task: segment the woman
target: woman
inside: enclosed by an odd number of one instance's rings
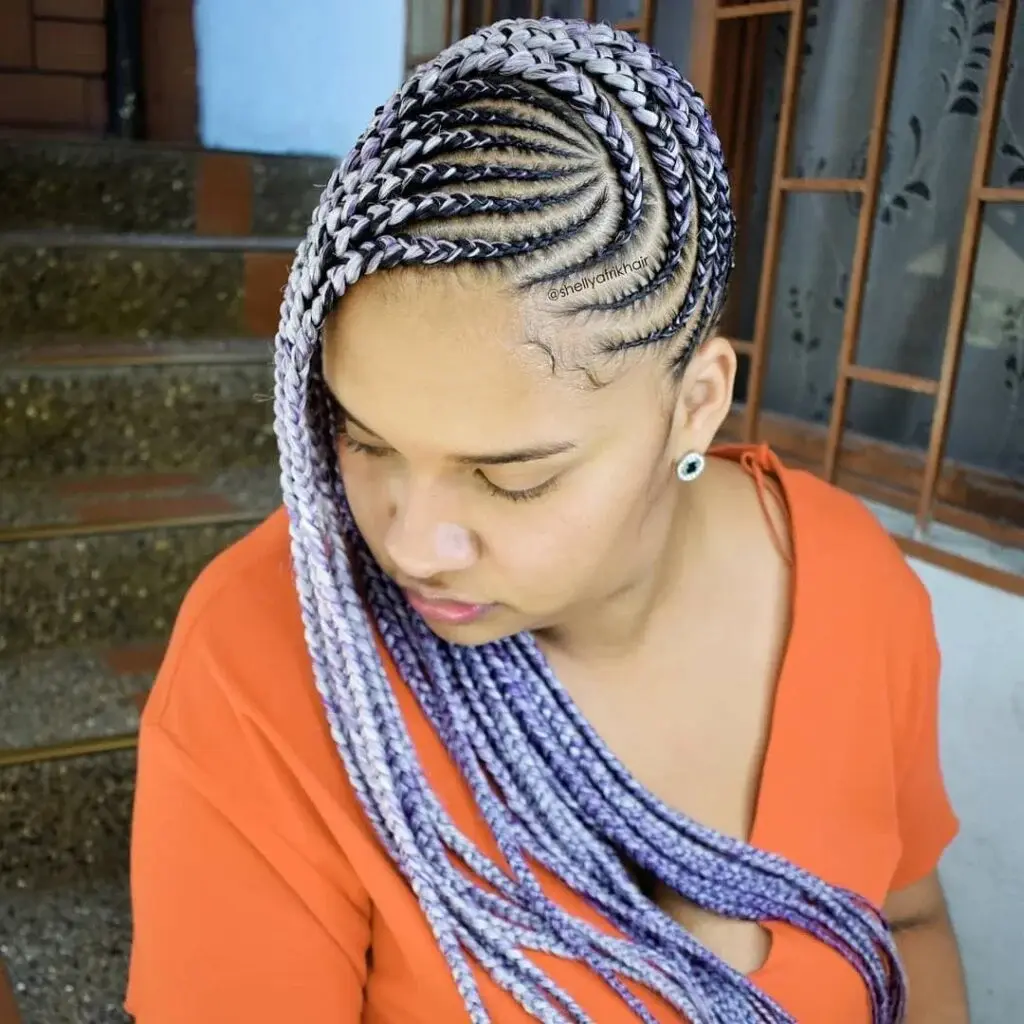
[[[188,596],[142,725],[133,855],[135,934],[128,1005],[142,1024],[398,1021],[899,1021],[925,1022],[967,1020],[957,953],[934,869],[957,827],[944,792],[936,748],[937,654],[927,595],[894,546],[859,503],[757,448],[709,450],[730,404],[736,359],[715,330],[732,262],[733,224],[720,148],[701,101],[670,65],[626,34],[583,22],[503,21],[463,40],[420,69],[383,108],[328,185],[288,282],[277,346],[276,413],[286,508],[214,562]]]

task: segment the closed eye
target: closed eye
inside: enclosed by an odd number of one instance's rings
[[[559,478],[555,476],[541,484],[530,488],[519,490],[511,490],[499,487],[478,470],[477,475],[491,494],[506,500],[521,502],[539,498],[553,489],[557,483]]]
[[[510,501],[521,502],[536,499],[552,490],[558,481],[558,477],[554,476],[541,484],[528,488],[519,490],[502,488],[489,479],[479,468],[475,474],[491,495]],[[352,452],[375,458],[382,458],[394,454],[391,449],[367,444],[354,438],[346,431],[342,431],[339,436],[341,443]]]
[[[383,457],[393,453],[390,449],[369,445],[359,441],[354,438],[346,431],[341,431],[339,438],[343,445],[351,451],[373,457]]]

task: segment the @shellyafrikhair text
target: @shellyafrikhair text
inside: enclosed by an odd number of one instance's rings
[[[608,267],[595,276],[585,276],[570,284],[564,284],[558,288],[552,288],[548,293],[548,298],[553,301],[589,289],[613,279],[641,270],[647,266],[649,258],[644,256],[637,259]]]

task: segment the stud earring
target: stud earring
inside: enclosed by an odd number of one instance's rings
[[[681,482],[690,482],[698,478],[704,470],[706,462],[704,455],[699,452],[692,451],[679,458],[676,463],[676,475]]]

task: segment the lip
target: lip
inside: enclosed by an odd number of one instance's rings
[[[481,618],[495,605],[491,604],[468,603],[461,601],[428,597],[411,588],[402,588],[411,607],[425,619],[451,624],[469,624]]]

